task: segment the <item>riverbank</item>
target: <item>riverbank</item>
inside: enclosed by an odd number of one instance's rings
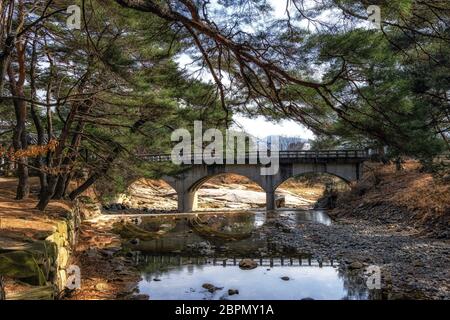
[[[52,201],[45,212],[41,212],[35,209],[37,201],[36,196],[38,183],[37,179],[31,179],[31,196],[27,199],[19,201],[14,200],[16,184],[16,179],[8,178],[0,178],[0,275],[3,279],[6,299],[18,300],[25,299],[55,299],[61,296],[68,281],[71,262],[71,254],[76,243],[76,237],[79,224],[78,206],[66,201]]]
[[[371,221],[378,224],[395,224],[400,228],[413,228],[422,235],[434,238],[445,239],[450,239],[450,171],[442,171],[432,174],[424,171],[418,161],[408,161],[402,165],[403,169],[397,172],[395,165],[383,165],[375,163],[366,163],[365,174],[362,180],[357,183],[351,190],[339,196],[336,207],[330,214],[336,219],[345,218],[352,218],[365,221]]]
[[[138,299],[134,288],[140,276],[133,268],[133,260],[122,251],[120,238],[96,224],[83,219],[100,214],[96,205],[89,203],[52,200],[44,213],[35,209],[39,184],[38,179],[30,178],[31,194],[29,198],[21,201],[14,200],[17,180],[13,178],[0,178],[0,277],[4,286],[6,300],[21,300],[82,299]],[[68,283],[69,273],[69,266],[79,267],[81,274],[81,289],[73,290],[65,288]]]
[[[101,224],[86,220],[82,224],[77,246],[73,256],[74,263],[78,265],[82,271],[81,280],[81,288],[70,292],[63,298],[69,300],[111,300],[120,299],[125,300],[148,299],[148,296],[142,296],[137,294],[137,284],[140,278],[139,272],[135,267],[132,254],[128,254],[122,250],[122,239],[117,235],[111,232],[111,229]]]
[[[293,228],[288,220],[280,221],[280,232],[275,236],[274,241],[278,242],[282,250],[289,252],[304,252],[310,254],[316,259],[336,259],[345,268],[356,268],[361,269],[370,265],[375,265],[381,267],[382,287],[385,299],[450,299],[450,244],[448,240],[442,240],[425,237],[413,228],[399,227],[395,224],[381,224],[353,218],[341,218],[329,226],[312,223],[305,223],[299,228]]]
[[[420,164],[411,161],[404,164],[402,171],[397,171],[394,165],[386,166],[371,163],[363,179],[348,192],[341,195],[338,199],[337,207],[329,213],[335,221],[331,226],[307,223],[300,229],[289,229],[289,221],[282,222],[289,233],[281,232],[278,236],[279,243],[290,250],[306,250],[317,258],[326,257],[336,257],[348,265],[355,261],[359,264],[373,264],[381,267],[383,285],[390,292],[385,298],[401,298],[450,299],[450,187],[448,174],[444,173],[434,176],[421,170]]]

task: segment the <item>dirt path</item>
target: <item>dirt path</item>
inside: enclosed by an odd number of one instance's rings
[[[121,251],[121,242],[118,236],[110,232],[109,228],[101,224],[84,220],[82,224],[78,243],[74,257],[74,263],[80,267],[81,271],[81,289],[68,293],[66,299],[73,300],[103,300],[126,299],[142,299],[147,300],[149,296],[139,295],[136,287],[140,277],[139,272],[135,267],[132,254],[128,255]]]

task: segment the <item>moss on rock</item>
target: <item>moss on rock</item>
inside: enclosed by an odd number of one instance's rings
[[[46,278],[43,271],[37,262],[33,254],[29,252],[25,251],[16,251],[0,254],[0,275],[20,279],[25,282],[33,285],[37,285],[42,286],[46,284]]]

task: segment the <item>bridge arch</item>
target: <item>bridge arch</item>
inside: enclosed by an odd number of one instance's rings
[[[331,177],[335,177],[349,185],[353,182],[347,179],[347,177],[344,177],[334,173],[326,172],[307,171],[302,173],[284,177],[283,178],[278,180],[273,186],[274,190],[278,189],[280,186],[289,180],[295,178],[305,177],[313,175],[318,175],[316,176],[323,175],[327,175]]]
[[[259,167],[253,166],[249,171],[249,166],[244,164],[240,165],[232,164],[234,165],[213,165],[209,166],[205,165],[195,165],[176,175],[170,176],[164,176],[162,179],[172,186],[175,190],[194,191],[198,190],[205,182],[214,177],[217,176],[229,174],[233,174],[242,176],[254,182],[264,190],[268,187],[263,175],[262,177],[260,174]]]
[[[267,188],[267,184],[260,174],[259,168],[256,170],[249,170],[248,166],[244,165],[222,165],[208,166],[192,166],[186,171],[174,176],[166,176],[162,178],[178,192],[178,211],[183,212],[190,212],[196,210],[198,206],[198,196],[197,192],[204,183],[215,177],[233,174],[244,177],[253,182],[265,192]]]
[[[132,208],[139,208],[147,212],[162,210],[167,211],[177,211],[177,204],[178,192],[173,186],[163,179],[145,178],[135,178],[129,183],[125,193],[124,192],[125,197],[120,200],[121,204],[127,204]]]
[[[205,177],[196,182],[189,190],[196,192],[197,210],[214,209],[228,209],[233,208],[238,210],[243,209],[248,209],[265,206],[265,198],[261,198],[265,191],[257,182],[252,180],[250,177],[235,173],[229,172]],[[217,199],[211,206],[211,203],[206,201],[206,197],[212,197]],[[220,188],[211,188],[206,185],[210,183],[220,186]],[[238,186],[245,187],[244,189],[238,187]]]
[[[331,173],[310,172],[306,172],[301,174],[292,176],[280,181],[274,185],[274,192],[277,199],[275,209],[282,208],[302,208],[305,206],[310,206],[316,203],[328,192],[333,190],[342,191],[347,191],[350,187],[351,181]],[[307,189],[308,194],[304,193]]]
[[[204,184],[212,179],[220,177],[226,177],[224,176],[234,175],[243,177],[253,182],[259,186],[262,190],[264,190],[263,186],[261,186],[259,181],[256,181],[252,179],[251,175],[235,172],[231,172],[212,174],[214,175],[209,175],[204,177],[200,179],[192,185],[189,189],[189,190],[194,191],[198,191]]]

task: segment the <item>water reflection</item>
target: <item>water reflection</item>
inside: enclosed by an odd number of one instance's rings
[[[306,222],[311,222],[318,223],[326,225],[331,225],[332,221],[328,215],[325,210],[293,210],[288,209],[282,210],[273,211],[270,215],[272,218],[274,214],[276,218],[277,217],[282,217],[290,219],[294,221],[297,225]]]
[[[142,280],[140,284],[140,293],[150,294],[151,299],[306,299],[367,299],[373,297],[366,287],[361,274],[353,274],[340,269],[332,260],[316,261],[296,249],[286,253],[286,248],[280,245],[276,235],[284,228],[294,228],[307,222],[320,223],[330,226],[331,220],[324,211],[281,210],[271,212],[257,211],[234,212],[201,214],[185,216],[141,216],[137,229],[129,228],[129,232],[135,231],[146,237],[128,243],[132,250],[141,252],[137,259],[142,271]],[[258,263],[258,268],[251,270],[241,270],[238,265],[241,258],[251,258]],[[222,289],[211,292],[201,286],[207,282]],[[229,295],[228,289],[239,290],[239,294]],[[282,280],[285,276],[290,280]]]
[[[305,222],[309,222],[318,223],[326,225],[331,225],[332,221],[328,215],[325,210],[302,210],[282,209],[278,209],[280,210],[265,212],[267,211],[251,211],[254,215],[255,218],[254,223],[254,227],[260,227],[264,225],[268,220],[272,220],[282,218],[289,219],[297,225]]]
[[[282,220],[288,227],[293,228],[307,222],[315,222],[327,225],[331,224],[331,220],[324,211],[301,211],[288,210],[274,212],[254,211],[201,214],[186,216],[142,216],[137,228],[129,228],[121,233],[132,239],[134,231],[140,242],[132,245],[132,249],[149,253],[164,254],[173,252],[178,253],[188,253],[192,251],[199,252],[199,246],[203,255],[221,255],[234,252],[240,255],[255,256],[266,256],[277,251],[279,246],[274,236],[280,231],[278,222]],[[145,231],[145,237],[141,236]]]
[[[282,264],[281,259],[266,259],[254,270],[242,270],[237,266],[239,262],[232,259],[222,260],[203,258],[185,258],[186,265],[177,257],[154,257],[148,257],[148,263],[144,265],[142,280],[139,285],[140,292],[147,294],[154,300],[180,299],[187,300],[216,299],[243,300],[265,300],[338,299],[368,299],[368,293],[364,287],[352,288],[336,267],[329,262],[325,263],[303,259],[285,259],[286,263]],[[211,284],[219,289],[211,291],[204,288],[202,284]],[[239,290],[239,294],[228,295],[228,290]]]

